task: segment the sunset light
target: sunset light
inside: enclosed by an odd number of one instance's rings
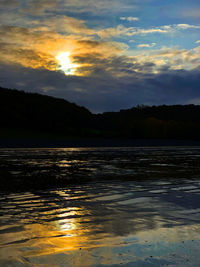
[[[73,75],[75,73],[76,69],[78,66],[77,64],[73,64],[71,61],[70,57],[70,53],[68,52],[63,52],[59,54],[58,55],[56,58],[58,61],[59,65],[59,69],[63,71],[66,75]]]
[[[160,266],[200,266],[200,0],[18,0],[0,0],[0,212],[0,267],[17,266],[81,267]]]

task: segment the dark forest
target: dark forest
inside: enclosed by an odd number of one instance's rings
[[[32,93],[26,93],[22,91],[0,88],[0,117],[1,137],[8,136],[6,137],[26,136],[26,134],[33,136],[43,135],[70,137],[91,138],[104,138],[155,139],[182,139],[199,140],[200,134],[200,105],[174,105],[148,106],[142,105],[125,110],[121,110],[118,112],[107,112],[100,114],[93,114],[85,108],[69,102],[63,99],[59,99],[49,96]]]

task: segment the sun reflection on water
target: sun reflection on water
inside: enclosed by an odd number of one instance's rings
[[[144,266],[148,264],[152,266],[199,266],[200,240],[200,205],[199,200],[200,184],[198,179],[167,180],[151,179],[143,181],[138,179],[129,181],[125,180],[116,181],[112,180],[101,182],[91,182],[87,184],[70,185],[65,188],[46,190],[39,190],[34,193],[17,193],[9,194],[0,193],[0,211],[2,215],[0,223],[0,266],[30,266],[34,267],[55,266],[83,267],[128,264],[128,266]],[[77,156],[77,150],[66,150],[61,149],[60,154],[74,153],[74,158],[70,159],[63,157],[58,158],[57,164],[68,164],[71,159],[74,164],[85,164],[85,156]],[[59,149],[51,152],[53,156],[48,159],[50,163],[54,161],[55,151],[59,154]],[[99,154],[95,151],[93,161],[96,162]],[[89,159],[92,154],[88,154]]]

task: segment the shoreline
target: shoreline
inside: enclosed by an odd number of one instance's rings
[[[0,148],[58,148],[73,148],[84,147],[82,148],[91,147],[145,147],[176,146],[200,146],[200,141],[191,140],[163,139],[111,139],[105,138],[107,139],[87,138],[79,138],[57,139],[52,139],[22,138],[24,139],[18,138],[0,138]]]

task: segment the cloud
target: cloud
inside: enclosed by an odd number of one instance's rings
[[[39,27],[43,30],[52,31],[54,31],[61,34],[71,34],[75,35],[76,34],[83,36],[94,35],[96,34],[95,30],[91,29],[90,29],[85,25],[85,21],[83,20],[77,19],[75,18],[62,15],[57,15],[59,16],[54,16],[41,21],[38,21],[37,24],[38,24],[37,27]]]
[[[137,27],[126,27],[122,25],[118,25],[117,27],[113,28],[106,28],[97,32],[98,35],[102,38],[109,38],[115,36],[131,36],[138,35],[157,34],[164,34],[175,33],[176,31],[192,29],[196,29],[196,30],[200,29],[200,27],[199,25],[179,24],[175,24],[171,25],[166,25],[158,27],[146,28],[148,29]]]
[[[129,21],[129,22],[134,21],[139,21],[139,18],[137,17],[120,17],[120,20]]]
[[[59,36],[54,33],[49,33],[47,37],[45,33],[38,32],[33,29],[24,28],[22,27],[1,25],[0,28],[0,35],[3,37],[0,42],[1,53],[1,57],[0,61],[7,62],[18,63],[22,65],[27,67],[38,68],[56,69],[56,64],[55,58],[53,54],[54,49],[59,49],[59,47],[63,45],[65,39],[61,39],[58,44]]]
[[[112,7],[112,12],[126,11],[130,9],[135,7],[137,3],[137,1],[132,0],[134,1],[124,0],[123,2],[120,0],[100,0],[102,1],[96,0],[60,0],[48,0],[50,1],[31,0],[27,1],[23,0],[18,0],[21,4],[21,11],[24,13],[28,13],[34,15],[43,15],[49,13],[61,13],[63,14],[67,12],[80,14],[79,13],[91,12],[95,14],[110,12],[110,8]]]
[[[20,5],[19,1],[11,0],[1,0],[0,3],[0,8],[4,9],[8,9],[6,8],[11,9],[18,7]]]
[[[43,69],[37,69],[25,68],[19,65],[0,64],[0,78],[2,86],[21,89],[27,91],[42,93],[46,93],[53,96],[64,98],[68,100],[87,107],[94,112],[117,110],[121,108],[128,108],[138,104],[172,104],[192,102],[192,99],[200,99],[199,89],[200,71],[196,69],[188,71],[182,70],[171,70],[167,69],[158,74],[150,73],[140,73],[131,71],[130,75],[127,70],[127,63],[125,58],[114,58],[108,62],[107,68],[115,66],[121,68],[124,66],[127,72],[123,77],[119,78],[109,72],[103,72],[104,65],[99,64],[99,69],[95,70],[98,74],[94,72],[91,76],[67,76],[60,72],[51,71]]]
[[[161,49],[157,50],[150,50],[148,53],[148,50],[144,50],[146,51],[141,53],[134,55],[135,60],[141,63],[145,64],[145,62],[151,62],[155,64],[155,68],[151,70],[154,72],[159,72],[164,68],[177,70],[180,69],[191,70],[199,67],[200,65],[200,48],[199,46],[197,47],[189,50],[185,49],[172,48],[162,47]]]
[[[92,69],[89,65],[95,65],[95,61],[91,63],[90,54],[99,55],[99,57],[103,59],[109,57],[120,55],[124,50],[128,48],[127,44],[116,42],[111,42],[97,41],[78,34],[74,34],[66,35],[60,34],[55,31],[41,31],[40,27],[29,28],[14,26],[2,25],[0,28],[0,34],[2,38],[0,45],[2,55],[0,61],[20,64],[26,67],[37,68],[45,68],[49,70],[54,70],[58,69],[57,55],[62,52],[69,52],[71,55],[71,59],[72,63],[78,63],[79,67],[76,70],[76,74],[80,75],[87,74],[88,76],[88,71]],[[80,55],[87,55],[87,62],[76,62]]]
[[[58,1],[51,0],[45,1],[35,0],[31,0],[25,1],[25,3],[21,0],[21,11],[22,13],[26,13],[34,15],[44,15],[46,11],[47,12],[54,12],[57,8],[58,2],[62,2],[58,0]]]
[[[177,24],[173,26],[176,27],[174,28],[186,30],[187,29],[200,29],[200,25],[196,25],[184,24]]]
[[[48,30],[41,30],[41,25],[31,28],[4,25],[0,26],[0,34],[2,37],[0,44],[2,54],[1,59],[2,62],[18,63],[25,67],[38,68],[45,68],[49,70],[58,70],[58,63],[55,57],[61,52],[70,52],[72,63],[78,64],[75,74],[88,76],[93,75],[99,76],[102,72],[105,76],[108,71],[110,75],[115,75],[120,78],[125,75],[129,75],[133,72],[148,72],[152,73],[159,72],[161,68],[165,67],[173,69],[192,69],[200,66],[200,53],[199,46],[191,50],[173,48],[171,49],[163,48],[160,50],[149,50],[149,52],[141,53],[138,55],[133,51],[129,51],[129,56],[123,56],[123,53],[129,48],[126,44],[112,41],[97,40],[93,39],[93,35],[83,36],[80,30],[86,27],[84,23],[73,19],[74,24],[69,27],[75,27],[77,30],[72,30],[71,34],[64,35],[56,32],[51,26],[56,28],[59,26],[54,24],[51,19],[51,22]],[[139,44],[137,48],[153,48],[155,43],[149,44]],[[123,31],[127,29],[122,26],[116,30]],[[71,21],[71,18],[65,16],[64,19]],[[167,30],[168,26],[162,26]],[[73,31],[78,34],[72,34]]]
[[[58,63],[56,62],[54,57],[46,53],[23,48],[18,48],[16,45],[7,43],[0,43],[0,49],[2,54],[1,57],[1,61],[4,62],[9,62],[15,64],[17,63],[22,65],[26,67],[37,68],[43,68],[51,70],[56,70]]]
[[[37,17],[37,18],[29,16],[29,18],[16,16],[12,13],[6,18],[5,13],[3,16],[5,16],[3,19],[1,17],[2,22],[2,26],[9,27],[9,26],[16,27],[26,28],[27,30],[30,29],[40,32],[54,32],[65,35],[68,34],[78,35],[85,36],[95,35],[96,33],[94,29],[90,29],[85,25],[85,21],[80,19],[76,19],[76,18],[63,15],[49,15],[45,17]],[[7,24],[3,24],[6,20]],[[16,24],[18,25],[13,25],[14,24],[12,23]]]
[[[105,73],[108,71],[118,77],[122,76],[133,71],[140,72],[159,72],[160,68],[167,67],[173,69],[192,69],[198,67],[200,64],[199,54],[200,52],[198,47],[192,50],[181,49],[171,49],[163,48],[160,50],[149,50],[149,53],[145,52],[138,55],[133,51],[129,51],[129,55],[132,54],[135,58],[127,57],[116,64],[123,64],[117,69],[112,67],[113,58],[121,57],[129,47],[126,44],[109,40],[105,41],[103,37],[99,40],[94,38],[94,33],[102,34],[101,31],[90,29],[85,25],[84,21],[65,16],[61,16],[58,25],[52,17],[44,21],[42,26],[40,21],[32,28],[4,25],[0,26],[0,34],[2,38],[0,45],[2,53],[1,62],[8,62],[17,63],[26,67],[37,68],[45,68],[49,70],[55,70],[59,67],[56,58],[59,52],[70,52],[72,63],[79,65],[76,70],[76,75],[89,75],[92,73],[98,76],[101,71]],[[129,35],[143,33],[152,32],[152,30],[159,30],[170,31],[175,28],[169,25],[162,26],[162,29],[143,29],[135,27],[127,28],[121,25],[114,30],[113,35],[120,34],[125,34]],[[138,48],[153,48],[156,43],[146,44],[138,44]],[[61,22],[66,22],[60,29],[60,33],[56,32]],[[188,28],[188,26],[179,25],[175,27]],[[108,32],[102,33],[110,35],[111,33],[108,28]],[[68,34],[62,34],[65,30]],[[98,62],[96,54],[98,56]],[[143,67],[144,65],[149,67]]]
[[[163,28],[153,28],[145,29],[137,27],[126,27],[122,25],[118,25],[117,27],[113,28],[108,28],[98,31],[97,35],[98,34],[101,38],[108,38],[116,36],[116,37],[123,36],[128,36],[130,37],[136,35],[144,35],[156,33],[165,33],[165,34],[169,32],[169,29]]]
[[[62,1],[63,7],[70,11],[77,12],[89,12],[101,14],[99,13],[105,13],[109,12],[109,14],[112,7],[112,13],[119,12],[124,12],[131,9],[135,9],[137,5],[138,4],[136,0],[131,1],[127,0],[122,1],[120,0],[100,0],[102,1],[96,0],[71,0],[65,1],[66,0]]]
[[[149,44],[140,44],[136,46],[139,48],[151,48],[155,46],[156,44],[157,43],[153,43]]]

